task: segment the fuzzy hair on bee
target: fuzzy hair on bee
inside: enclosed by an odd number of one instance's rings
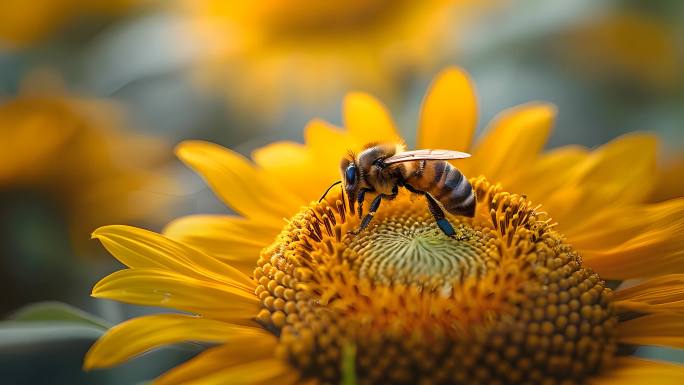
[[[341,181],[333,184],[333,186],[341,182],[352,212],[356,211],[362,221],[355,233],[362,231],[368,226],[379,207],[382,200],[391,200],[396,198],[399,188],[405,188],[411,192],[425,196],[429,210],[443,233],[450,237],[454,237],[455,231],[446,218],[444,210],[454,215],[474,216],[476,201],[471,185],[460,171],[446,161],[450,159],[468,158],[469,154],[457,151],[429,149],[406,151],[404,144],[390,143],[367,143],[357,155],[351,151],[340,161]],[[363,215],[365,198],[368,193],[377,194],[371,203],[367,215]]]

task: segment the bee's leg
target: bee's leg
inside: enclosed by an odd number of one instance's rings
[[[435,219],[438,226],[443,233],[451,238],[455,238],[455,231],[453,227],[450,222],[446,218],[444,212],[437,202],[434,197],[427,192],[419,190],[412,186],[408,184],[404,184],[404,187],[408,190],[413,193],[420,194],[425,196],[428,203],[428,207],[430,212]]]
[[[369,212],[363,219],[358,229],[350,232],[352,235],[356,235],[362,231],[368,226],[372,219],[375,213],[378,209],[382,199],[389,200],[395,199],[398,194],[398,185],[395,185],[392,190],[392,193],[389,195],[378,195],[371,203],[370,207]],[[359,212],[360,219],[362,212]],[[359,208],[362,203],[363,202],[359,203]],[[366,191],[371,191],[370,189]]]
[[[359,219],[361,219],[363,215],[363,205],[365,198],[365,193],[369,191],[371,190],[369,190],[364,188],[359,191],[357,198],[357,211]]]
[[[357,234],[364,230],[370,223],[379,207],[382,199],[385,195],[378,195],[371,203],[369,211],[365,216],[362,221],[358,229],[352,232],[353,236]]]
[[[425,192],[423,193],[427,200],[429,210],[435,219],[438,226],[443,233],[449,237],[454,238],[455,236],[455,231],[453,227],[450,222],[446,218],[444,212],[435,199],[429,193]]]

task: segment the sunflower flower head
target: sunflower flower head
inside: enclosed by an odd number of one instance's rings
[[[82,99],[68,94],[59,78],[48,72],[34,72],[25,79],[19,95],[0,104],[0,143],[3,148],[0,154],[0,193],[4,195],[7,205],[12,205],[12,198],[36,197],[54,206],[69,227],[75,244],[80,251],[91,247],[85,234],[94,227],[113,221],[135,220],[142,218],[151,219],[158,214],[164,200],[158,194],[153,198],[144,194],[144,190],[171,186],[168,182],[154,176],[149,170],[164,159],[163,150],[165,146],[160,140],[150,137],[124,135],[120,127],[122,120],[121,108],[113,103],[102,100]]]
[[[502,383],[569,378],[581,379],[593,373],[611,359],[616,347],[615,330],[617,320],[610,304],[611,291],[595,273],[583,267],[578,255],[549,224],[545,214],[537,212],[527,198],[507,193],[482,178],[473,181],[479,205],[474,219],[450,217],[457,231],[456,239],[447,237],[438,228],[424,203],[404,196],[383,209],[375,226],[355,237],[344,236],[359,225],[359,220],[345,212],[342,195],[334,204],[314,204],[296,215],[271,247],[264,249],[253,277],[259,283],[255,292],[262,302],[257,321],[280,336],[279,354],[300,368],[333,383],[339,383],[340,354],[345,344],[354,344],[359,355],[358,374],[367,383],[443,383],[451,379],[463,383],[498,381]]]
[[[668,92],[681,83],[682,75],[677,35],[667,24],[665,20],[649,16],[643,13],[620,11],[578,25],[574,30],[562,32],[558,40],[558,54],[569,63],[568,68],[581,71],[595,81],[621,81],[653,91]]]
[[[322,202],[312,202],[336,176],[338,163],[348,148],[357,150],[369,141],[400,142],[386,109],[367,94],[351,94],[345,101],[345,132],[317,120],[307,126],[305,145],[281,141],[254,152],[255,165],[229,150],[205,142],[186,142],[178,148],[179,157],[201,173],[223,200],[243,216],[192,216],[172,222],[162,235],[125,226],[103,227],[93,234],[129,269],[114,273],[97,284],[92,295],[132,303],[176,308],[193,315],[153,315],[131,320],[117,326],[96,343],[86,357],[85,368],[108,367],[163,344],[189,340],[216,342],[216,346],[158,378],[156,383],[339,384],[342,364],[352,346],[356,379],[361,384],[590,384],[639,383],[647,374],[665,384],[682,380],[682,367],[630,357],[634,345],[683,346],[680,329],[683,273],[681,228],[684,202],[680,199],[645,205],[654,181],[645,178],[652,169],[655,141],[648,135],[627,136],[594,151],[573,147],[540,153],[555,113],[554,107],[539,102],[511,109],[495,120],[487,135],[471,148],[470,143],[476,120],[475,93],[465,73],[452,68],[439,75],[424,101],[418,137],[419,148],[447,148],[472,152],[473,158],[454,162],[469,178],[477,203],[473,217],[446,214],[456,233],[448,238],[435,222],[424,197],[402,190],[395,199],[384,202],[365,231],[355,234],[361,222],[343,192],[331,192]],[[635,286],[614,291],[607,284],[630,278],[647,278]],[[636,155],[643,157],[622,168],[619,161]],[[643,178],[644,187],[632,190],[634,178]],[[455,126],[464,132],[446,135]],[[459,99],[458,109],[449,104]]]
[[[320,1],[299,0],[286,2],[274,0],[253,2],[214,0],[199,2],[181,1],[177,9],[182,19],[183,38],[194,47],[201,46],[195,77],[201,85],[226,90],[234,103],[245,103],[247,107],[262,106],[273,109],[294,98],[304,103],[313,104],[320,101],[322,96],[333,97],[347,91],[346,87],[369,87],[390,96],[407,74],[424,72],[435,65],[434,53],[439,46],[444,51],[453,49],[452,45],[445,42],[445,35],[453,38],[455,26],[475,3],[461,0],[395,1],[382,0]],[[477,2],[483,8],[497,1]],[[239,99],[231,94],[231,90],[238,90]]]

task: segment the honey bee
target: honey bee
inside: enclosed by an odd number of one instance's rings
[[[334,183],[329,187],[319,201],[323,200],[330,189],[334,186],[341,183],[346,194],[352,213],[356,202],[358,217],[362,220],[358,229],[352,232],[353,236],[364,230],[370,223],[378,209],[382,200],[391,200],[397,197],[399,187],[403,187],[413,193],[422,195],[426,198],[429,210],[442,232],[449,237],[454,237],[455,233],[454,229],[445,216],[444,210],[452,214],[473,217],[476,205],[476,199],[471,185],[461,172],[445,160],[451,159],[468,158],[469,154],[457,151],[428,149],[409,151],[404,151],[404,146],[390,143],[370,143],[357,155],[351,153],[341,161],[340,167],[342,180]],[[363,205],[367,193],[378,194],[371,202],[367,215],[363,216]]]

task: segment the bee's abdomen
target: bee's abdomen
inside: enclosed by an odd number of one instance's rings
[[[427,161],[421,173],[415,173],[407,178],[407,182],[417,189],[428,192],[443,205],[448,212],[455,215],[460,215],[472,217],[474,214],[476,202],[473,190],[469,182],[460,171],[445,161]]]

